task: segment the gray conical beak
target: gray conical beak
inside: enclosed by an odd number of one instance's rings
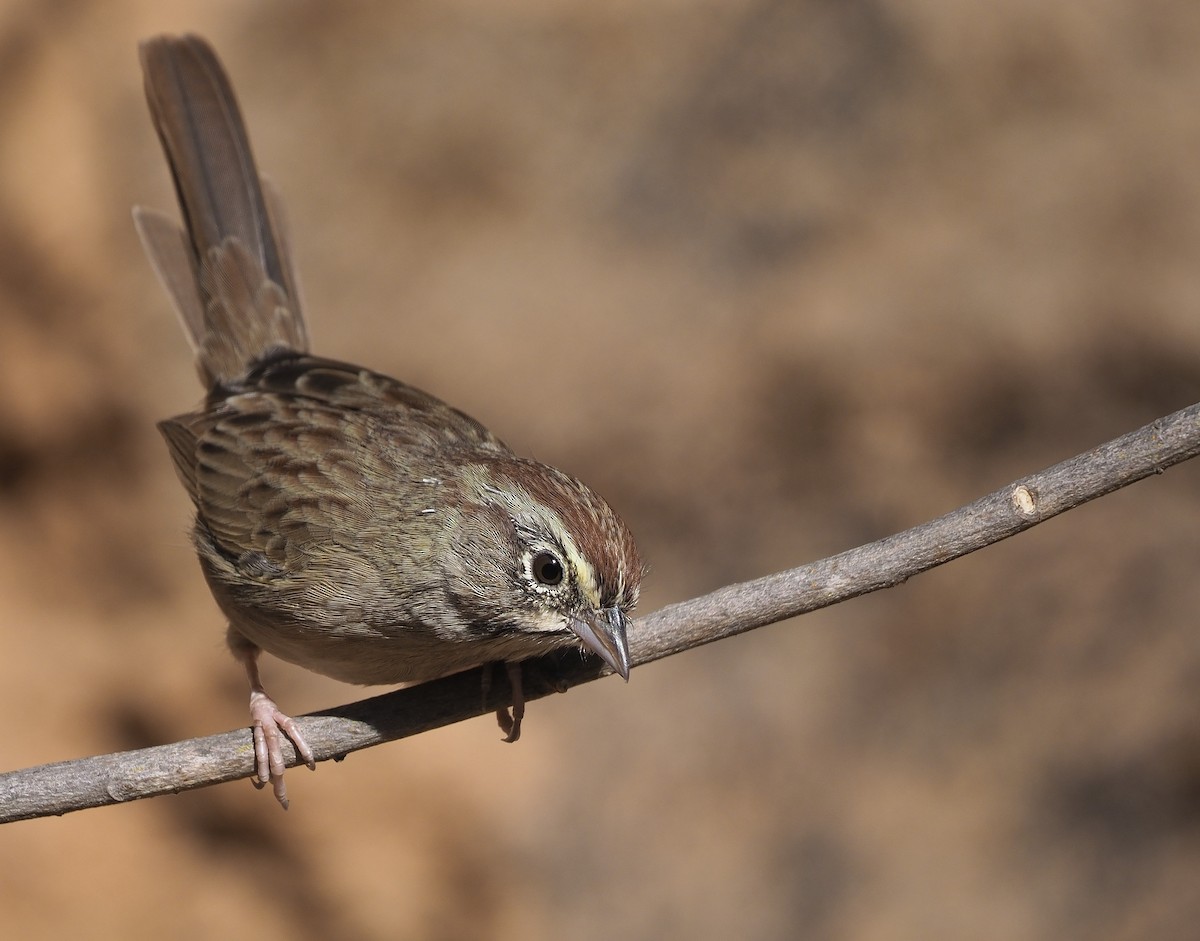
[[[572,617],[568,625],[579,637],[585,647],[599,656],[616,672],[628,682],[630,666],[627,638],[628,617],[618,607],[604,609],[584,617]]]

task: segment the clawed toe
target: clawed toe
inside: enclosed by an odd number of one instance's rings
[[[512,694],[512,703],[511,714],[507,707],[502,706],[497,709],[496,714],[498,724],[505,735],[504,742],[509,743],[515,743],[520,737],[522,723],[525,711],[525,701],[523,693],[522,674],[522,666],[520,662],[506,662],[505,667],[510,683]]]
[[[315,771],[315,758],[294,719],[280,711],[272,699],[262,690],[254,690],[250,702],[255,758],[255,776],[252,780],[259,789],[269,783],[277,800],[285,810],[289,806],[284,779],[286,763],[283,751],[283,741],[285,737],[292,742],[298,759]]]

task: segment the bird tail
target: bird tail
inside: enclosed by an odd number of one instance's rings
[[[260,360],[289,351],[306,352],[309,344],[284,228],[281,203],[270,184],[259,176],[235,96],[223,68],[211,47],[198,36],[162,36],[141,43],[140,54],[149,108],[171,170],[185,228],[166,215],[140,206],[134,209],[135,224],[148,257],[178,313],[194,351],[201,380],[209,390],[238,381]]]

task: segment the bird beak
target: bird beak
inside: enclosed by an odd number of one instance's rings
[[[575,616],[570,619],[569,626],[579,637],[585,647],[600,657],[616,672],[628,682],[630,666],[627,638],[628,617],[618,607],[610,607],[582,617]]]

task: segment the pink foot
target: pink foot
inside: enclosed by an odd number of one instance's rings
[[[315,770],[315,758],[294,719],[281,712],[273,700],[260,688],[251,691],[250,703],[255,755],[256,775],[252,782],[260,788],[270,782],[275,797],[286,811],[289,804],[284,781],[285,760],[282,745],[284,736],[291,740],[299,759],[311,769]]]

